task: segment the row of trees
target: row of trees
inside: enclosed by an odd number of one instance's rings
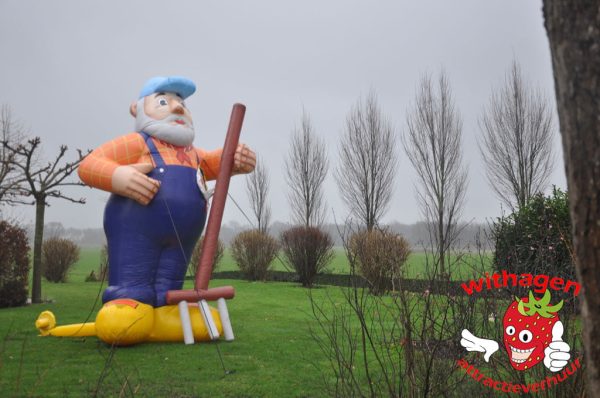
[[[349,255],[354,256],[360,273],[370,282],[373,291],[382,292],[384,284],[379,281],[399,276],[399,267],[411,251],[405,240],[381,230],[380,220],[390,206],[397,163],[397,135],[378,104],[375,93],[371,92],[351,109],[346,119],[345,131],[339,142],[339,165],[333,172],[341,196],[350,212],[349,222],[359,226],[344,237]],[[303,111],[300,126],[294,129],[285,161],[285,174],[288,187],[288,198],[294,227],[282,233],[279,242],[268,236],[271,211],[268,203],[269,179],[267,170],[259,158],[256,171],[247,178],[247,190],[258,231],[243,232],[233,241],[232,250],[240,268],[261,270],[253,278],[263,278],[280,245],[286,262],[297,272],[305,286],[310,286],[316,272],[325,268],[330,255],[331,237],[321,229],[327,209],[322,188],[330,166],[324,141],[318,137],[307,113]],[[399,139],[417,174],[417,198],[428,229],[434,274],[449,275],[452,261],[451,250],[456,244],[461,231],[459,222],[464,205],[468,179],[463,157],[462,140],[463,128],[461,115],[456,106],[447,76],[442,72],[437,79],[427,75],[420,80],[413,104],[407,113],[405,133]],[[518,64],[514,62],[501,88],[494,92],[480,119],[481,138],[478,142],[490,184],[501,200],[514,210],[526,205],[531,197],[546,186],[552,167],[552,135],[554,131],[551,111],[543,95],[525,84]],[[387,247],[386,253],[403,253],[387,262],[378,248]],[[250,263],[261,258],[261,266]]]
[[[461,113],[457,110],[448,77],[442,72],[437,79],[427,74],[419,83],[413,104],[406,115],[406,129],[400,140],[407,156],[416,171],[417,177],[417,197],[421,212],[429,228],[430,240],[441,273],[446,272],[448,252],[459,236],[459,221],[464,207],[468,178],[462,147],[463,127]],[[499,198],[513,211],[524,206],[532,196],[546,188],[553,166],[552,138],[556,131],[549,102],[540,91],[534,89],[524,81],[519,65],[514,61],[502,86],[494,91],[479,120],[481,135],[478,143],[490,185]],[[338,150],[340,162],[334,173],[340,195],[350,212],[350,218],[369,231],[379,226],[379,222],[390,206],[397,163],[397,136],[389,120],[380,109],[375,92],[370,92],[365,99],[360,99],[348,114]],[[307,113],[303,112],[300,127],[294,129],[285,163],[285,174],[288,187],[288,199],[294,223],[299,226],[319,228],[323,222],[326,209],[323,188],[329,165],[324,141],[318,137]],[[256,171],[247,179],[247,190],[259,230],[267,232],[271,212],[267,201],[269,180],[267,170],[259,161]]]

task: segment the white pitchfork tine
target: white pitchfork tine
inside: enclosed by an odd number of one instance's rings
[[[178,307],[180,315],[182,326],[184,339],[184,343],[187,345],[194,344],[194,338],[191,323],[188,304],[186,300],[179,302]]]
[[[234,341],[234,336],[230,319],[225,299],[220,297],[217,301],[218,310],[220,315],[223,331],[224,337],[226,341]]]
[[[206,326],[211,340],[217,340],[220,336],[219,332],[217,328],[209,306],[207,300],[202,300],[198,302],[199,309]]]

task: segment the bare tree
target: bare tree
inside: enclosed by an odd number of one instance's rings
[[[378,224],[379,220],[387,210],[392,196],[395,169],[397,164],[396,151],[396,139],[391,124],[384,116],[378,104],[376,94],[371,91],[364,101],[360,99],[347,116],[345,133],[341,139],[339,150],[340,164],[335,173],[336,181],[342,197],[352,215],[360,220],[367,230],[371,230]]]
[[[256,169],[246,177],[246,189],[250,202],[251,207],[257,222],[257,229],[263,233],[267,233],[271,216],[271,210],[267,200],[270,182],[268,173],[261,159],[257,159]]]
[[[285,166],[288,185],[290,189],[288,197],[294,220],[298,224],[308,227],[321,226],[325,216],[325,204],[323,196],[323,184],[327,174],[328,162],[324,141],[320,139],[315,135],[310,118],[304,111],[300,129],[295,129],[291,138],[291,143],[288,156],[285,160]]]
[[[499,198],[513,210],[522,206],[535,194],[544,190],[553,168],[553,157],[552,140],[555,132],[551,107],[541,91],[532,89],[523,79],[519,64],[514,61],[502,87],[492,93],[491,99],[480,120],[480,127],[483,133],[479,146],[486,168],[486,172],[490,185]]]
[[[597,1],[584,1],[573,4],[558,1],[544,0],[544,16],[551,49],[556,94],[569,194],[569,203],[573,229],[573,239],[578,279],[582,285],[582,304],[583,334],[587,379],[587,394],[591,397],[600,397],[600,301],[600,217],[600,45],[600,9]]]
[[[13,164],[15,154],[2,143],[6,143],[12,146],[18,146],[23,139],[24,135],[22,126],[15,121],[12,116],[12,111],[8,105],[3,105],[0,109],[0,131],[1,135],[0,144],[0,203],[10,204],[23,203],[18,196],[21,184],[24,182],[24,176],[17,171]]]
[[[17,169],[25,178],[25,183],[20,191],[22,195],[33,198],[36,208],[36,217],[34,239],[32,302],[41,303],[41,259],[45,210],[49,198],[65,199],[75,203],[85,204],[84,198],[75,199],[63,193],[61,187],[84,184],[67,179],[76,169],[85,156],[78,149],[78,159],[71,162],[64,162],[63,158],[67,150],[67,146],[62,145],[55,159],[42,166],[38,166],[34,160],[39,152],[41,142],[40,137],[28,140],[25,144],[14,146],[4,141],[4,148],[13,154],[11,165]]]
[[[407,115],[407,131],[403,138],[405,151],[417,173],[418,178],[417,197],[428,227],[432,245],[442,273],[446,272],[445,265],[447,253],[459,236],[458,221],[463,208],[467,183],[467,172],[462,163],[462,121],[459,113],[455,108],[451,90],[446,75],[442,72],[435,87],[429,74],[423,77],[418,87],[414,107]]]

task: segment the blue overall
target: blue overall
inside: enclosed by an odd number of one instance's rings
[[[106,206],[104,216],[104,227],[107,239],[109,263],[109,285],[103,293],[103,303],[118,298],[130,298],[158,307],[166,304],[166,291],[171,290],[178,290],[182,288],[188,262],[195,244],[203,229],[206,218],[206,201],[196,182],[196,170],[190,167],[175,165],[166,165],[152,140],[147,134],[142,133],[156,167],[147,175],[161,182],[160,188],[151,202],[144,207],[133,200],[113,193]]]

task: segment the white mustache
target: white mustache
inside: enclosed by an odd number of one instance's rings
[[[193,124],[190,120],[183,116],[175,115],[170,115],[160,120],[155,120],[150,123],[147,124],[149,125],[163,123],[172,123],[177,121],[180,120],[184,121],[185,124],[181,126],[184,126],[193,128]]]

